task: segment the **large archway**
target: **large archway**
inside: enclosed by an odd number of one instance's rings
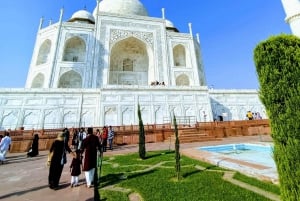
[[[189,78],[186,74],[183,74],[179,75],[176,79],[176,86],[189,86],[190,84]]]
[[[186,66],[186,54],[185,47],[183,45],[179,44],[180,45],[176,45],[173,49],[174,66]]]
[[[38,73],[40,74],[36,75],[32,82],[31,88],[43,88],[44,82],[44,75],[42,73]]]
[[[109,73],[109,84],[118,85],[148,85],[149,56],[148,56],[146,44],[140,40],[134,37],[129,37],[129,38],[122,40],[118,42],[112,47],[111,51]]]
[[[82,88],[82,79],[79,73],[76,72],[72,70],[65,73],[60,77],[59,81],[58,88]]]
[[[83,62],[85,61],[86,53],[86,45],[84,40],[79,37],[76,36],[71,38],[66,41],[64,51],[63,57],[63,61],[78,62]]]
[[[48,38],[47,40],[45,40],[42,44],[39,49],[38,55],[36,63],[36,65],[40,65],[48,62],[48,60],[51,48],[51,42]]]

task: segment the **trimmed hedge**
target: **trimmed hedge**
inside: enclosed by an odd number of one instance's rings
[[[254,51],[254,59],[260,85],[260,98],[266,108],[270,121],[272,136],[274,143],[274,158],[278,169],[281,191],[281,199],[285,201],[298,201],[300,197],[300,81],[300,39],[294,36],[281,34],[283,35],[273,36],[257,45]]]

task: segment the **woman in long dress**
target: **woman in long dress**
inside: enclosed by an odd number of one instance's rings
[[[40,135],[36,134],[35,133],[34,138],[32,142],[31,148],[27,154],[28,157],[33,157],[38,155],[39,153],[39,136]]]
[[[50,162],[50,166],[48,180],[49,188],[53,189],[57,189],[59,186],[59,182],[62,172],[64,165],[66,162],[66,151],[70,153],[72,152],[68,145],[68,143],[66,143],[64,137],[64,133],[60,133],[56,139],[53,143],[50,149],[50,154],[52,154],[52,157]]]

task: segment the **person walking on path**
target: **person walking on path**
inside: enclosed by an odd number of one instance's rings
[[[76,151],[73,158],[70,166],[71,178],[71,187],[74,187],[78,186],[79,178],[80,173],[81,175],[81,167],[82,163],[80,150],[76,150]]]
[[[64,132],[60,133],[52,144],[49,154],[52,154],[51,161],[48,161],[49,166],[50,164],[48,179],[49,188],[56,190],[59,186],[59,182],[62,172],[64,165],[67,161],[66,160],[66,151],[70,153],[72,153],[71,149],[69,148],[68,143],[65,142],[64,136]]]
[[[39,135],[37,134],[35,134],[33,139],[31,147],[28,153],[27,154],[28,157],[33,157],[38,155],[39,153]]]
[[[112,150],[113,150],[113,143],[114,135],[114,131],[112,127],[113,126],[109,126],[108,135],[109,149]]]
[[[9,135],[9,132],[5,131],[4,136],[1,141],[0,144],[0,160],[2,164],[3,164],[6,158],[6,155],[9,150],[10,150],[11,144],[11,139]]]
[[[78,139],[79,141],[78,148],[79,150],[82,149],[81,147],[83,143],[83,142],[85,139],[87,135],[84,128],[82,126],[82,129],[81,127],[78,135]]]
[[[84,159],[83,166],[83,170],[85,174],[86,182],[87,187],[90,188],[93,182],[94,178],[95,169],[97,164],[97,152],[101,150],[101,146],[99,140],[97,136],[93,134],[93,128],[88,128],[88,131],[86,139],[83,142],[82,152],[84,152]]]

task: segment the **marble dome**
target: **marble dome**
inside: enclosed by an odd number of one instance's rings
[[[166,27],[175,28],[173,24],[170,20],[165,19]]]
[[[143,5],[139,0],[104,0],[99,3],[99,13],[104,12],[117,14],[128,15],[133,15],[148,16],[148,13],[146,9]],[[94,17],[96,13],[96,7],[93,13]]]
[[[80,21],[88,21],[92,23],[95,23],[95,20],[92,14],[89,12],[85,10],[80,10],[76,12],[71,16],[71,17],[69,21],[69,22]]]

